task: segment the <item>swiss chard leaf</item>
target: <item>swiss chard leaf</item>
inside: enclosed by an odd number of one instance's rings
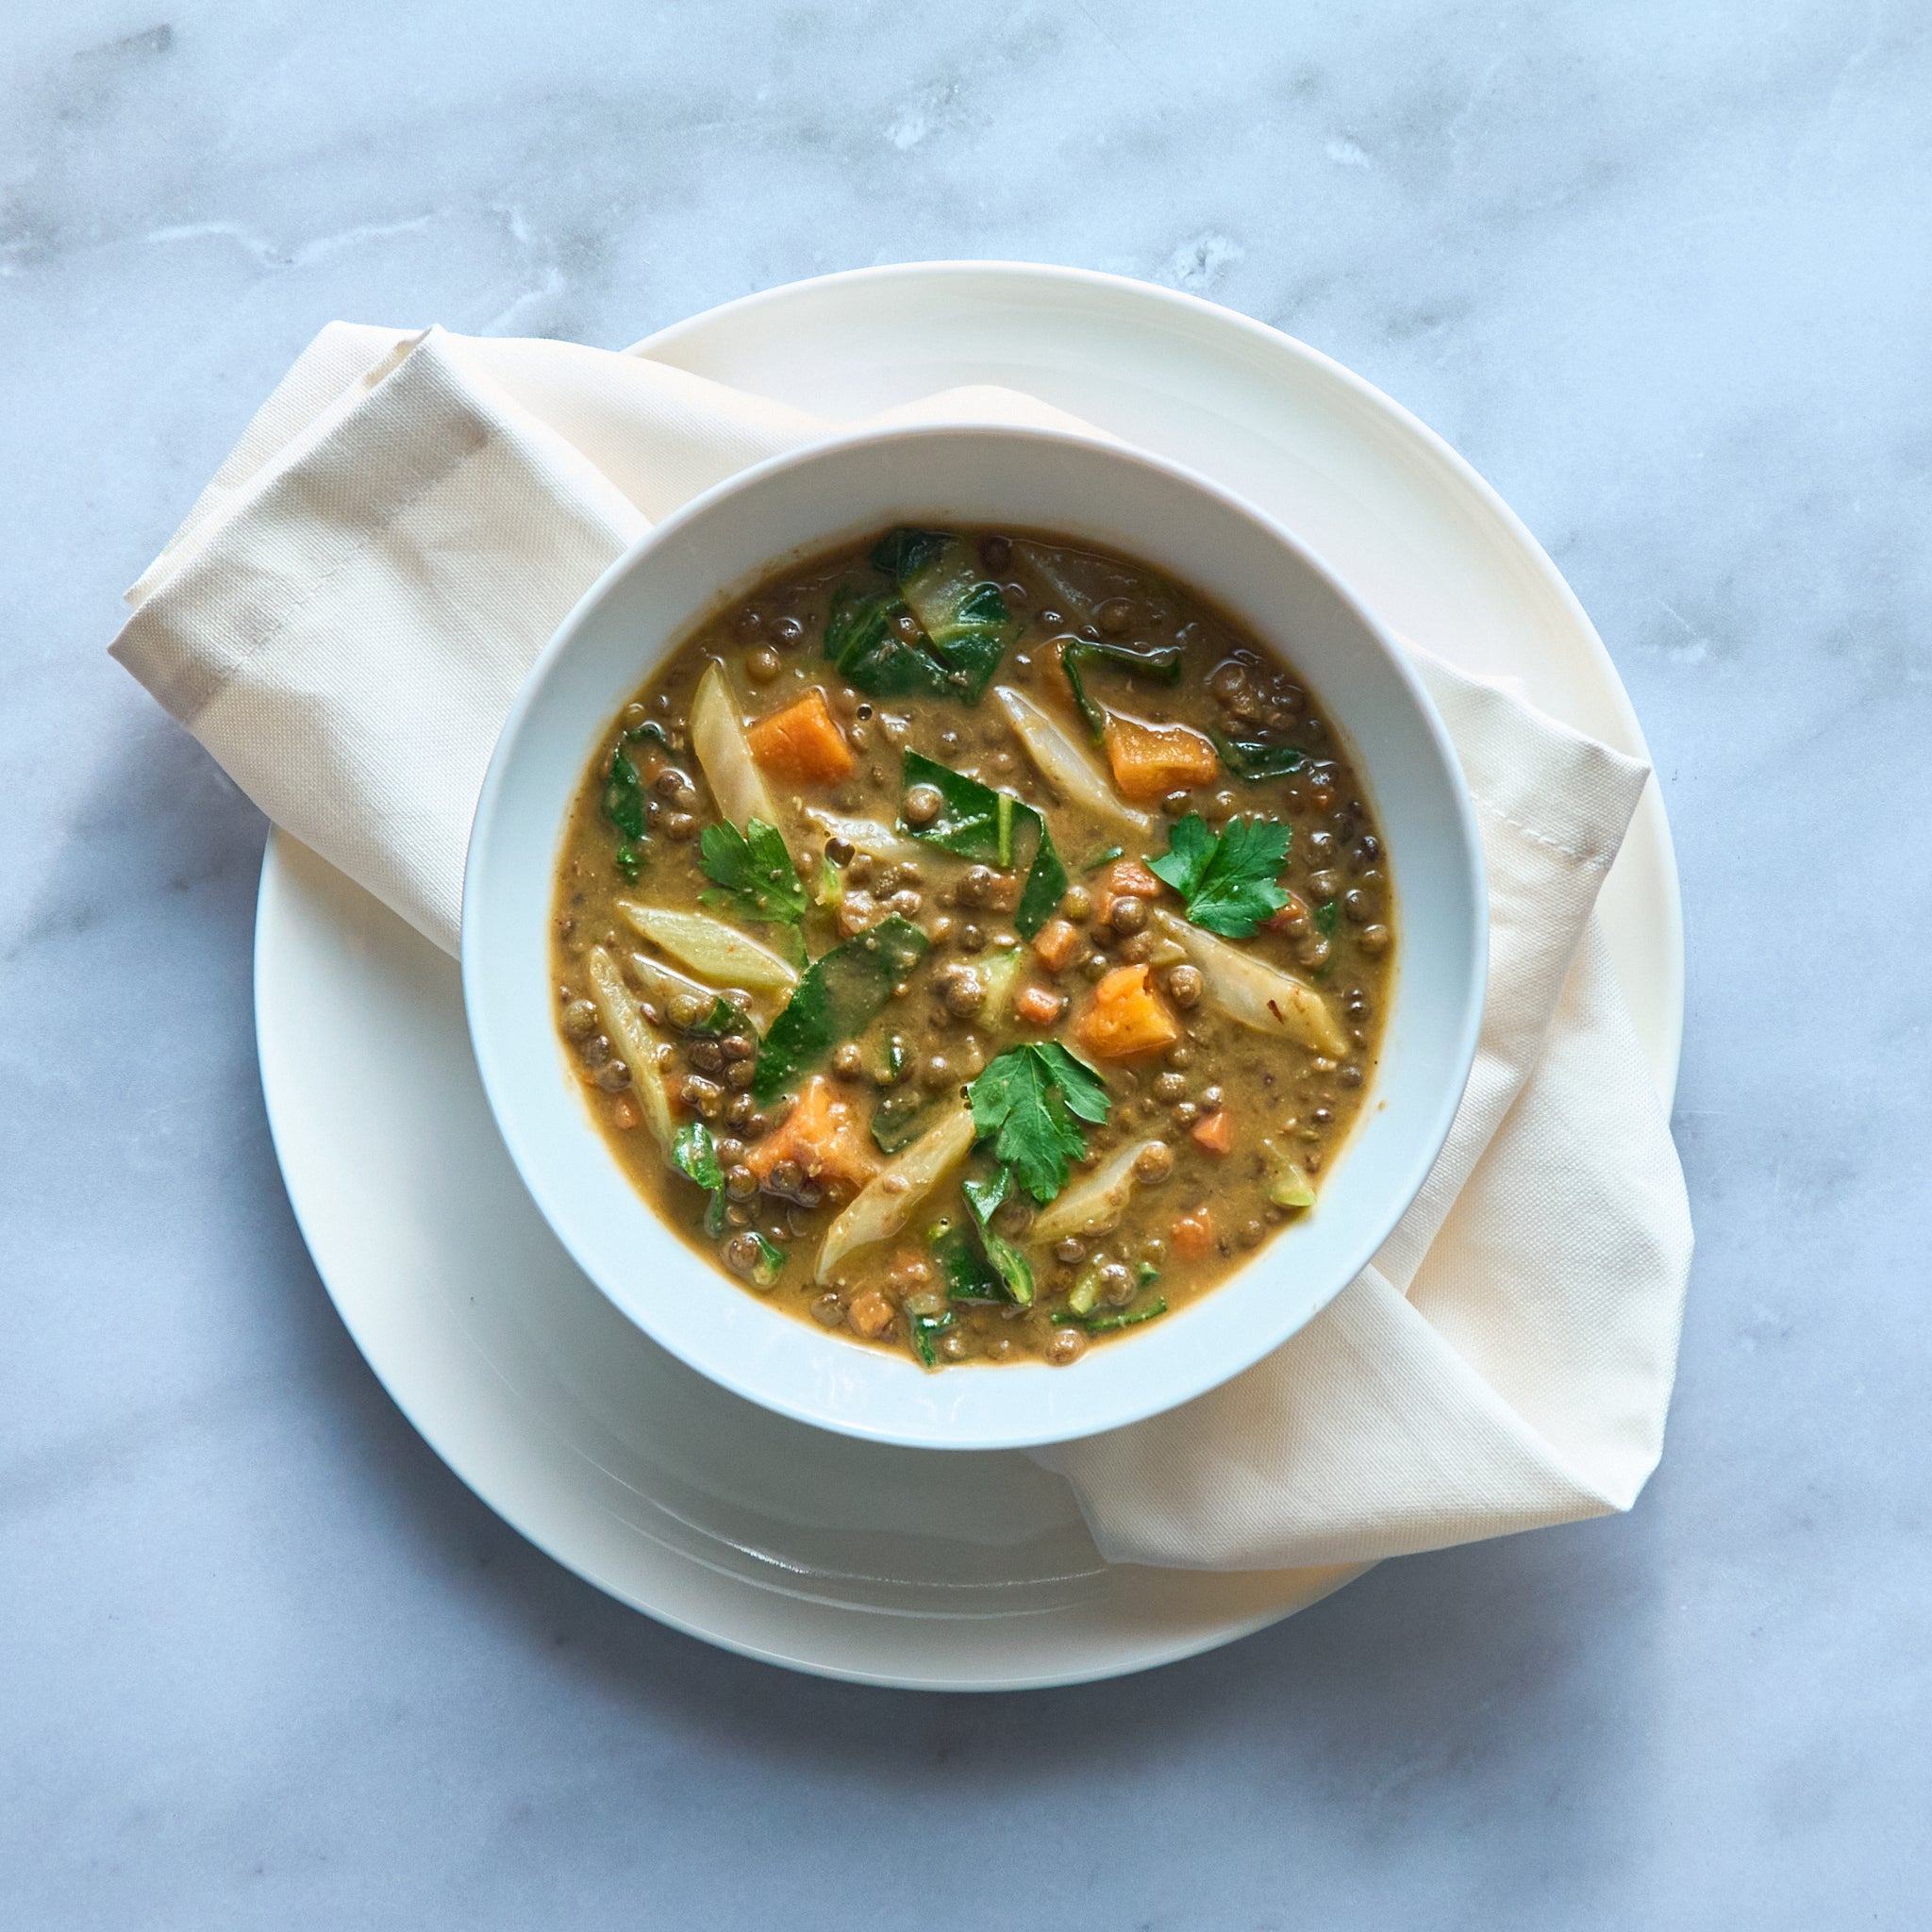
[[[939,1360],[937,1343],[956,1324],[958,1317],[949,1307],[937,1314],[925,1314],[908,1309],[908,1340],[913,1352],[926,1368],[937,1368]]]
[[[621,744],[615,750],[600,803],[604,816],[622,836],[614,859],[621,876],[634,882],[643,867],[643,846],[647,840],[646,797],[638,769]]]
[[[905,789],[925,784],[940,793],[940,813],[921,825],[900,821],[904,831],[961,857],[1010,870],[1021,833],[1031,827],[1034,838],[1032,859],[1013,921],[1022,938],[1032,939],[1051,915],[1067,888],[1068,878],[1042,816],[1032,808],[910,749],[904,754],[902,772]]]
[[[732,824],[721,822],[706,825],[700,840],[700,864],[706,875],[715,883],[701,896],[706,904],[749,920],[797,925],[807,910],[808,894],[780,832],[754,817],[742,834]]]
[[[880,1100],[874,1112],[870,1129],[875,1143],[886,1156],[895,1155],[920,1137],[926,1124],[926,1103],[916,1091],[907,1088],[889,1093]]]
[[[932,1243],[932,1253],[947,1289],[948,1299],[956,1303],[1005,1305],[1010,1300],[1002,1278],[965,1232],[952,1229]]]
[[[1083,672],[1088,665],[1107,665],[1144,680],[1172,686],[1180,679],[1184,652],[1180,644],[1144,646],[1081,639],[1068,641],[1062,648],[1060,663],[1074,702],[1097,744],[1104,741],[1105,713],[1086,691]]]
[[[840,1042],[857,1038],[887,1005],[895,987],[925,953],[928,942],[918,927],[895,914],[834,948],[808,966],[761,1043],[752,1091],[758,1102],[768,1101]]]
[[[1014,1191],[1014,1170],[1003,1164],[987,1180],[966,1179],[961,1188],[976,1224],[986,1257],[1004,1287],[1006,1298],[1022,1307],[1032,1305],[1036,1291],[1035,1276],[1028,1257],[992,1225],[993,1215]]]
[[[926,568],[939,558],[948,541],[945,533],[922,530],[902,525],[889,532],[874,544],[869,558],[874,567],[897,582]]]
[[[704,1122],[692,1122],[679,1130],[674,1139],[671,1156],[672,1165],[707,1191],[721,1189],[724,1184],[724,1174],[711,1134]]]
[[[1340,908],[1338,901],[1332,898],[1324,901],[1316,908],[1313,916],[1315,926],[1320,934],[1332,939],[1338,929]]]
[[[1163,1297],[1157,1297],[1151,1302],[1121,1311],[1107,1310],[1082,1314],[1070,1308],[1055,1311],[1051,1318],[1056,1325],[1078,1325],[1094,1334],[1113,1332],[1151,1321],[1168,1312],[1168,1305]]]
[[[1183,895],[1189,919],[1205,929],[1234,940],[1251,937],[1260,923],[1281,909],[1290,896],[1275,881],[1286,861],[1291,834],[1289,824],[1261,819],[1231,819],[1219,836],[1212,832],[1198,814],[1188,814],[1171,828],[1169,852],[1149,861],[1151,871]]]
[[[1293,746],[1270,743],[1255,740],[1237,740],[1211,729],[1208,734],[1224,764],[1229,772],[1244,781],[1255,782],[1289,775],[1300,770],[1307,761],[1306,753]]]
[[[1080,1122],[1098,1124],[1106,1121],[1110,1107],[1104,1085],[1093,1073],[1056,1041],[1018,1045],[998,1055],[968,1088],[978,1140],[991,1140],[995,1158],[1014,1170],[1014,1180],[1040,1203],[1049,1203],[1066,1183],[1070,1162],[1084,1156],[1087,1142]]]
[[[834,598],[825,631],[824,653],[850,684],[874,695],[893,696],[926,693],[977,702],[993,675],[1016,628],[998,585],[985,578],[965,540],[938,532],[903,528],[889,533],[870,553],[873,565],[893,580],[891,589],[869,591],[857,583],[841,586]],[[920,629],[917,638],[908,638],[899,620],[909,615]]]

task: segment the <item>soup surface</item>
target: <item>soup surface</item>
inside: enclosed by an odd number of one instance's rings
[[[569,1062],[617,1159],[662,1217],[707,1257],[779,1307],[926,1365],[1041,1359],[1060,1365],[1197,1297],[1306,1212],[1369,1093],[1393,961],[1393,911],[1381,841],[1346,754],[1291,668],[1183,586],[1134,561],[1036,532],[904,529],[787,568],[685,641],[612,723],[585,777],[563,841],[553,922],[558,1025]]]

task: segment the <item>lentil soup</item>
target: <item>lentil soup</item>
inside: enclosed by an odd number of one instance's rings
[[[562,841],[552,940],[559,1032],[571,1069],[616,1159],[661,1217],[716,1265],[783,1310],[937,1366],[1036,1359],[1060,1365],[1195,1298],[1309,1211],[1370,1091],[1393,965],[1393,908],[1380,836],[1345,749],[1290,665],[1184,586],[1130,559],[1040,532],[902,529],[785,568],[688,638],[609,725],[583,780]]]

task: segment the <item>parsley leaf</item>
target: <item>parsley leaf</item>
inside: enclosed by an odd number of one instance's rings
[[[635,883],[642,870],[646,839],[646,799],[640,774],[621,743],[614,751],[609,772],[600,803],[603,814],[621,836],[612,862],[625,880]]]
[[[1041,1204],[1050,1202],[1066,1183],[1070,1163],[1086,1153],[1085,1136],[1079,1123],[1103,1124],[1110,1111],[1108,1094],[1098,1076],[1056,1041],[1019,1045],[997,1056],[968,1089],[977,1138],[992,1140],[995,1158],[1014,1170],[1015,1180]]]
[[[807,908],[807,893],[780,832],[753,817],[742,834],[730,823],[720,822],[706,826],[700,841],[700,864],[714,886],[701,895],[704,903],[750,920],[798,925]]]
[[[1169,852],[1149,861],[1152,872],[1183,895],[1191,923],[1233,940],[1251,937],[1258,924],[1287,905],[1289,894],[1274,882],[1286,860],[1292,829],[1285,824],[1260,819],[1231,819],[1218,837],[1198,814],[1190,814],[1172,826]]]
[[[808,966],[766,1035],[759,1051],[752,1092],[760,1104],[773,1098],[798,1074],[823,1058],[839,1041],[857,1038],[887,1005],[894,989],[925,952],[929,941],[918,927],[895,914],[825,953]]]

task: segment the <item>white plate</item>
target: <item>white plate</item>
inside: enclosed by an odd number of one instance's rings
[[[645,1341],[570,1263],[518,1185],[489,1117],[468,1050],[456,965],[293,841],[275,835],[264,864],[257,939],[258,1030],[268,1113],[292,1203],[324,1281],[363,1354],[423,1436],[488,1504],[560,1561],[620,1598],[708,1641],[811,1672],[914,1688],[993,1689],[1103,1678],[1207,1649],[1290,1614],[1359,1574],[1351,1568],[1232,1575],[1111,1567],[1100,1562],[1063,1483],[1016,1455],[939,1456],[844,1440],[776,1418],[718,1391]],[[1411,417],[1303,345],[1211,306],[1140,285],[1066,271],[960,264],[862,272],[773,291],[698,318],[640,346],[666,361],[830,414],[856,415],[967,381],[1021,387],[1240,490],[1308,538],[1395,628],[1467,668],[1519,676],[1555,715],[1641,756],[1642,739],[1603,647],[1546,557],[1481,482]],[[1605,892],[1605,921],[1659,1089],[1674,1087],[1682,998],[1679,908],[1668,829],[1653,788]]]

